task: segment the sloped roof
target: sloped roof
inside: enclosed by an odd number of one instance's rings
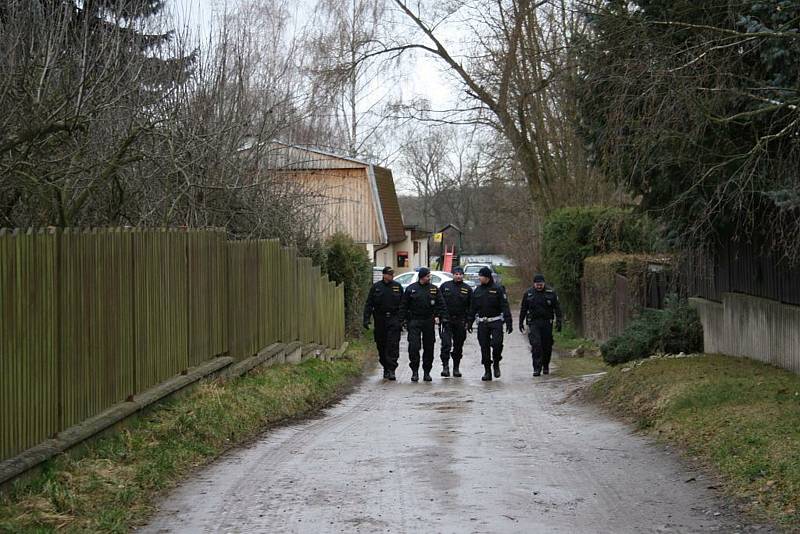
[[[388,242],[393,243],[405,240],[405,230],[404,225],[391,170],[378,166],[373,166],[375,179],[378,191]]]
[[[321,149],[309,146],[291,145],[274,141],[269,144],[269,149],[267,153],[268,166],[272,168],[298,170],[347,169],[368,168],[370,163],[350,157],[325,151]]]

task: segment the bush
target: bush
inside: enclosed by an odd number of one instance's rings
[[[646,214],[636,213],[629,209],[602,207],[561,208],[551,213],[544,222],[542,252],[542,267],[547,280],[558,291],[565,314],[571,320],[580,324],[580,282],[583,275],[583,262],[586,257],[613,252],[637,253],[656,252],[659,248],[658,230],[655,224]]]
[[[364,247],[357,244],[348,235],[338,232],[326,240],[324,250],[324,262],[321,266],[331,280],[344,285],[344,291],[346,327],[347,334],[358,335],[361,330],[361,318],[364,302],[369,289],[372,278],[372,265]]]
[[[703,332],[698,313],[686,303],[688,302],[673,300],[665,310],[645,310],[629,324],[623,333],[612,338],[600,347],[604,361],[609,364],[614,365],[648,357],[657,352],[674,354],[682,352],[687,353],[699,352],[703,350]]]

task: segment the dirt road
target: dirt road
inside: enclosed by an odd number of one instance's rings
[[[440,379],[438,357],[434,369],[434,383],[411,384],[404,342],[398,383],[383,383],[377,370],[349,397],[317,419],[269,433],[246,449],[235,451],[187,481],[164,501],[159,514],[142,532],[377,532],[540,533],[747,532],[766,529],[742,525],[731,509],[709,486],[710,482],[678,461],[675,455],[588,407],[562,401],[575,381],[532,378],[526,339],[517,332],[507,339],[502,379],[483,384],[475,335],[468,337],[463,379]]]

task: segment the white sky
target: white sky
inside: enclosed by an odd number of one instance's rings
[[[423,97],[428,99],[434,109],[442,109],[452,105],[454,88],[451,82],[443,75],[441,62],[427,55],[417,54],[413,61],[406,61],[407,75],[401,80],[401,87],[404,99],[409,100],[416,97]],[[208,35],[212,27],[212,22],[215,16],[236,5],[238,0],[169,0],[168,4],[170,9],[174,10],[180,27],[185,26],[194,31],[199,35]]]

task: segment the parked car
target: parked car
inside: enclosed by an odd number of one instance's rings
[[[418,272],[414,271],[412,272],[408,272],[395,276],[394,281],[395,281],[401,284],[404,290],[410,285],[418,280]],[[442,271],[431,271],[431,281],[436,287],[440,287],[445,282],[453,279],[452,274]]]
[[[493,279],[496,284],[501,285],[502,280],[501,276],[497,273],[495,268],[492,264],[484,263],[469,263],[464,266],[464,276],[465,280],[470,281],[476,285],[479,283],[479,272],[481,268],[488,267],[492,272]]]

